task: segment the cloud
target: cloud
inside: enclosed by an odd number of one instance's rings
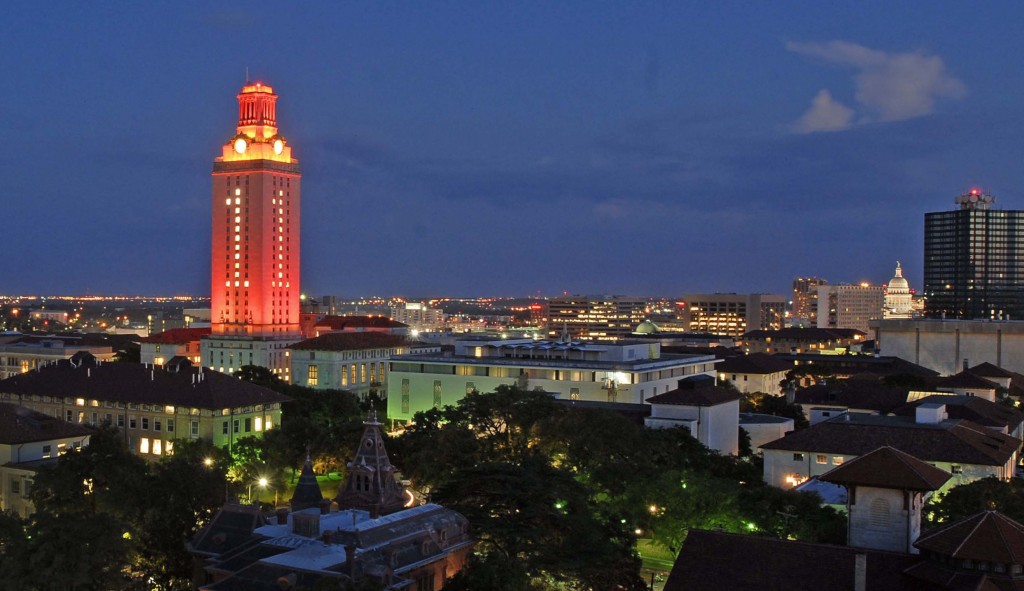
[[[959,99],[966,95],[965,83],[949,74],[941,57],[919,51],[904,53],[889,53],[848,42],[835,40],[827,43],[810,43],[786,42],[786,50],[838,66],[855,69],[855,99],[860,108],[862,122],[878,121],[887,122],[905,120],[933,113],[938,98]],[[829,110],[834,117],[845,108],[831,99],[831,95],[824,96],[821,91],[815,99],[810,110],[801,118],[796,127],[820,110]],[[820,131],[813,128],[808,131]]]
[[[811,108],[793,125],[794,131],[801,133],[810,133],[822,131],[837,131],[846,129],[851,126],[855,112],[850,108],[835,100],[827,89],[822,89],[812,100]]]

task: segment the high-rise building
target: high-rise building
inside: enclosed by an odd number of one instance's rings
[[[818,287],[818,305],[817,328],[836,328],[855,329],[866,333],[870,333],[869,321],[881,318],[884,304],[885,287],[875,286],[865,283],[857,285],[842,284],[822,286]]]
[[[755,294],[717,293],[715,294],[687,294],[683,296],[680,308],[680,314],[689,331],[723,335],[741,338],[747,332],[755,330],[777,330],[782,328],[785,314],[786,299],[783,295],[765,294]]]
[[[300,197],[301,170],[286,139],[279,134],[276,118],[276,95],[270,86],[258,82],[244,85],[238,96],[239,116],[235,134],[223,146],[213,165],[211,321],[211,335],[202,341],[202,356],[204,365],[228,373],[247,365],[264,366],[288,380],[289,366],[285,347],[301,339],[299,327],[300,281]]]
[[[925,315],[934,318],[977,319],[1024,318],[1024,211],[993,210],[996,198],[975,189],[955,198],[959,209],[925,214],[924,273]]]
[[[548,304],[548,336],[557,339],[565,329],[570,337],[574,339],[613,340],[629,337],[637,326],[645,319],[647,301],[642,298],[622,296],[564,296],[549,299]]]
[[[798,277],[793,280],[792,310],[791,315],[796,323],[812,325],[816,322],[817,314],[817,286],[828,285],[827,279],[815,277]]]

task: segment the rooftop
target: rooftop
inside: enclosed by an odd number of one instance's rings
[[[901,416],[914,416],[918,406],[935,403],[945,405],[947,415],[952,419],[966,419],[987,427],[1005,428],[1010,433],[1014,432],[1024,421],[1024,413],[1014,408],[974,396],[967,396],[935,394],[915,401],[895,410],[894,414]]]
[[[290,345],[289,349],[296,350],[341,351],[357,350],[406,346],[429,346],[425,344],[413,341],[402,335],[397,335],[379,332],[331,332]]]
[[[809,327],[807,328],[785,328],[777,330],[753,330],[744,334],[744,340],[758,340],[770,338],[785,340],[819,341],[864,338],[867,334],[855,329],[833,328],[821,328]]]
[[[208,327],[203,328],[177,328],[154,334],[141,339],[141,343],[170,344],[184,344],[200,340],[202,336],[210,335],[212,330]]]
[[[864,455],[882,446],[890,446],[927,462],[947,462],[963,464],[1002,466],[1011,459],[1021,444],[1020,440],[969,421],[948,419],[938,423],[926,424],[916,423],[913,417],[868,415],[860,413],[847,413],[791,434],[762,446],[763,450],[777,450],[859,456]]]
[[[819,480],[841,485],[852,485],[915,491],[931,491],[940,489],[950,478],[950,474],[897,449],[886,445],[849,461],[821,476]]]
[[[142,364],[109,362],[99,363],[88,355],[81,357],[82,361],[74,364],[75,358],[49,364],[36,370],[14,376],[0,381],[0,393],[91,399],[116,402],[179,406],[209,409],[221,409],[252,405],[285,402],[288,398],[270,389],[211,370],[193,367],[186,361],[166,369],[148,367]]]
[[[736,391],[714,386],[698,386],[691,388],[681,387],[646,399],[646,403],[685,406],[714,406],[739,400],[740,396]]]
[[[315,325],[316,328],[325,327],[334,330],[342,330],[350,328],[406,328],[408,325],[383,316],[368,316],[364,315],[342,316],[329,315],[317,321]]]
[[[626,361],[598,361],[574,359],[512,358],[493,356],[477,357],[462,355],[426,354],[394,355],[391,361],[408,361],[418,363],[435,363],[523,367],[552,368],[572,368],[614,371],[642,371],[702,363],[713,363],[717,360],[714,355],[663,355],[657,359],[645,359]]]
[[[92,433],[91,429],[79,424],[67,422],[58,418],[14,404],[0,403],[0,444],[12,445],[63,438],[83,437]]]
[[[1024,564],[1024,526],[995,511],[983,511],[965,519],[941,526],[923,533],[914,545],[918,548],[953,558],[980,561],[1019,565]]]
[[[723,373],[769,374],[789,371],[794,368],[793,361],[762,353],[753,354],[728,357],[716,366],[716,370]]]

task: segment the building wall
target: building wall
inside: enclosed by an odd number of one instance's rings
[[[49,345],[41,344],[37,345],[11,344],[0,345],[0,380],[30,371],[49,363],[69,359],[79,351],[86,351],[101,361],[111,361],[116,356],[111,347],[67,346],[54,342]]]
[[[58,438],[13,445],[0,444],[0,511],[11,511],[22,517],[27,517],[35,510],[29,498],[35,471],[15,464],[59,457],[61,453],[87,445],[90,437],[86,435],[78,437]]]
[[[719,380],[729,382],[734,386],[742,393],[750,393],[759,392],[774,395],[780,395],[782,392],[781,382],[786,378],[787,371],[782,371],[766,374],[723,373],[719,373]]]
[[[548,300],[548,337],[558,338],[564,329],[568,330],[570,337],[574,339],[615,340],[629,337],[633,331],[644,319],[648,302],[644,299],[620,296],[566,296]]]
[[[784,422],[743,423],[737,425],[742,428],[748,433],[751,443],[751,448],[756,452],[759,447],[769,442],[774,441],[783,437],[789,432],[794,431],[794,421],[790,419]]]
[[[187,343],[149,343],[143,342],[140,346],[140,362],[146,364],[162,365],[175,356],[179,356],[186,357],[190,361],[197,366],[202,364],[202,358],[200,350],[200,340]]]
[[[376,390],[382,397],[387,394],[386,386],[388,378],[388,360],[394,355],[402,355],[410,352],[408,347],[383,348],[341,351],[292,350],[290,355],[291,373],[296,384],[316,389],[336,389],[347,390],[363,397]],[[438,347],[424,352],[440,352]]]
[[[910,541],[916,540],[920,533],[920,514],[923,503],[922,495],[916,492],[861,486],[856,486],[854,496],[855,503],[850,504],[849,514],[848,545],[858,547],[902,552],[917,553]]]
[[[764,480],[767,484],[781,488],[788,489],[811,477],[820,476],[846,461],[850,461],[858,456],[846,454],[833,454],[814,452],[798,452],[779,450],[763,450],[764,460]],[[1013,468],[1016,463],[1017,453],[1003,466],[995,466],[964,464],[955,464],[950,462],[930,461],[928,462],[954,475],[939,492],[944,492],[957,485],[969,483],[984,478],[993,476],[1007,481],[1013,474]]]
[[[409,421],[416,412],[446,405],[454,405],[470,391],[491,392],[501,385],[519,385],[531,390],[537,388],[553,394],[560,399],[643,404],[647,398],[677,388],[680,378],[700,373],[715,376],[712,362],[683,365],[657,371],[614,371],[587,369],[574,369],[570,363],[563,369],[532,366],[526,361],[520,366],[487,364],[485,360],[477,363],[425,361],[418,364],[408,357],[390,362],[387,380],[388,418]],[[614,378],[615,389],[609,388],[609,375]]]
[[[783,328],[786,302],[786,298],[781,295],[759,294],[686,294],[682,297],[685,304],[682,313],[682,320],[688,324],[688,330],[695,332],[707,332],[741,338],[747,332],[754,330],[777,330]]]
[[[817,328],[844,328],[855,329],[870,334],[870,321],[881,318],[884,305],[884,287],[865,285],[830,285],[818,287],[818,307]]]
[[[204,366],[222,373],[231,374],[246,365],[254,365],[268,368],[286,382],[291,382],[291,370],[289,346],[301,340],[301,336],[297,335],[275,339],[266,338],[222,337],[211,336],[202,338],[202,354]]]
[[[707,447],[724,455],[738,455],[739,401],[733,401],[713,406],[698,406],[663,404],[652,404],[651,416],[644,422],[648,428],[671,428],[681,426],[686,427],[694,438]]]
[[[973,366],[987,361],[1010,371],[1024,373],[1024,322],[1018,321],[954,320],[925,319],[917,320],[893,320],[878,321],[878,343],[881,355],[899,357],[939,372],[945,376],[961,372],[965,358],[969,365]]]
[[[280,425],[281,409],[279,404],[261,405],[223,409],[207,409],[130,403],[126,404],[107,401],[39,396],[24,397],[7,393],[0,393],[0,400],[15,403],[73,423],[95,425],[107,421],[120,429],[128,446],[133,452],[151,460],[172,453],[174,440],[204,438],[219,447],[232,447],[237,439],[247,436],[258,436],[264,431]]]

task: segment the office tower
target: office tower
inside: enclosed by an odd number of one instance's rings
[[[837,328],[854,329],[870,334],[869,321],[881,318],[884,304],[885,287],[864,283],[857,285],[842,284],[818,287],[818,305],[817,328]]]
[[[548,304],[548,335],[552,338],[559,338],[565,329],[571,339],[615,340],[629,337],[633,331],[645,318],[647,303],[646,299],[624,296],[564,296],[549,299]]]
[[[786,299],[783,295],[765,294],[686,294],[680,307],[683,321],[691,332],[709,333],[740,338],[747,332],[755,330],[777,330],[782,328],[785,314]]]
[[[924,273],[925,315],[934,318],[979,319],[1024,318],[1024,211],[993,210],[996,198],[975,189],[954,199],[958,209],[925,214]]]
[[[299,340],[300,198],[301,170],[286,139],[279,134],[276,119],[276,95],[270,86],[258,82],[244,85],[238,96],[239,116],[235,134],[224,145],[213,166],[212,236],[211,335],[203,340],[203,363],[220,371],[231,372],[247,364],[268,367],[283,378],[288,379],[287,345]]]
[[[792,311],[791,315],[795,320],[798,319],[812,325],[815,323],[817,315],[817,286],[828,285],[827,279],[815,277],[798,277],[793,280]]]

